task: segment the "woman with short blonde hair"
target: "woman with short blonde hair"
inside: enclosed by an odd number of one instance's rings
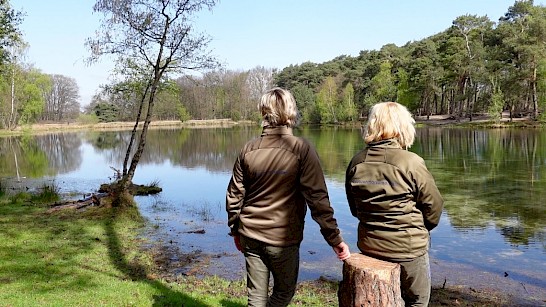
[[[262,115],[262,135],[247,142],[241,150],[234,164],[233,173],[226,192],[226,209],[228,216],[228,224],[236,248],[244,254],[247,276],[248,307],[269,306],[281,307],[289,305],[295,293],[298,278],[300,245],[303,239],[304,228],[307,209],[309,209],[314,220],[319,224],[320,232],[325,240],[333,249],[340,260],[344,260],[350,257],[349,248],[342,238],[329,198],[326,184],[319,157],[315,149],[309,141],[294,135],[292,127],[297,124],[298,114],[295,99],[289,91],[281,88],[273,88],[265,93],[257,105]],[[269,292],[270,274],[273,278],[273,290]]]
[[[289,127],[293,127],[297,125],[298,121],[298,113],[295,99],[289,91],[278,87],[269,90],[262,96],[257,108],[259,109],[263,118],[262,122],[262,126],[280,126],[285,125]]]
[[[383,260],[398,263],[401,269],[400,280],[401,294],[406,306],[427,306],[430,300],[431,286],[429,250],[430,242],[430,232],[439,224],[444,202],[432,175],[427,168],[423,159],[415,153],[406,150],[413,144],[415,137],[414,120],[407,108],[395,102],[383,102],[373,105],[363,135],[367,146],[355,155],[350,162],[346,172],[345,188],[351,214],[359,220],[357,246],[363,254]]]
[[[408,148],[412,146],[415,138],[415,121],[407,108],[400,104],[395,102],[384,102],[374,105],[371,109],[363,136],[366,143],[370,143],[388,139],[397,139],[397,140],[402,148]]]

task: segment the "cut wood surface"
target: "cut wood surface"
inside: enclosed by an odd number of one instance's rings
[[[401,297],[400,282],[400,265],[395,263],[388,262],[380,260],[357,253],[353,253],[349,259],[344,262],[343,269],[343,279],[340,284],[338,295],[339,303],[339,307],[360,306],[384,306],[392,307],[405,306]]]

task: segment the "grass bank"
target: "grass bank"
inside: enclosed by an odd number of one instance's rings
[[[34,203],[30,198],[14,197],[10,199],[3,198],[0,203],[0,306],[207,306],[246,307],[244,282],[224,280],[213,276],[201,279],[187,276],[165,274],[155,256],[153,244],[140,237],[146,223],[135,208],[122,211],[114,209],[91,207],[84,211],[69,209],[50,212],[48,206]],[[480,292],[472,289],[454,287],[443,289],[433,289],[431,306],[509,306],[509,301],[497,293]],[[337,282],[318,280],[299,284],[296,295],[291,306],[337,306]]]
[[[154,258],[153,242],[146,242],[140,235],[146,223],[135,209],[121,210],[92,207],[84,211],[71,209],[48,212],[48,206],[31,203],[28,198],[19,197],[0,200],[0,306],[232,306],[247,306],[243,281],[229,281],[212,276],[202,279],[186,276],[177,276],[166,278]],[[324,281],[301,284],[293,305],[318,306],[335,306],[335,283]]]

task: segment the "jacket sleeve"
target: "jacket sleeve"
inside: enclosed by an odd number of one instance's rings
[[[238,157],[234,165],[231,179],[227,188],[226,199],[226,209],[228,217],[228,225],[230,228],[230,234],[234,235],[238,233],[239,219],[240,212],[244,201],[245,193],[245,188],[243,183],[243,179],[242,156],[242,152]]]
[[[322,235],[330,246],[335,246],[343,242],[336,220],[334,217],[334,211],[330,204],[327,188],[323,172],[318,155],[312,146],[309,145],[308,150],[302,154],[300,184],[303,194],[310,209],[313,220],[318,223]]]
[[[422,211],[424,219],[425,226],[429,231],[435,228],[439,223],[443,208],[444,201],[436,185],[433,177],[427,168],[423,159],[420,159],[420,163],[415,164],[416,167],[414,177],[417,187],[416,203],[418,208]]]
[[[346,172],[345,181],[345,190],[351,214],[355,217],[357,217],[357,214],[355,202],[351,189],[352,191],[351,181],[354,174],[354,169],[352,161],[351,161],[347,168]]]

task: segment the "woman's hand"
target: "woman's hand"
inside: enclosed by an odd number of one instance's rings
[[[349,258],[350,258],[350,253],[348,245],[344,242],[341,242],[341,243],[333,247],[334,250],[337,255],[339,260],[343,261]]]

